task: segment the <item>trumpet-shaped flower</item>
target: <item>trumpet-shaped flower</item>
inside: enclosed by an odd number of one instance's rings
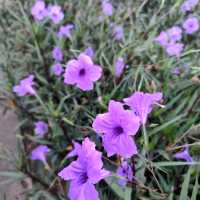
[[[19,96],[31,95],[35,95],[35,91],[33,87],[35,84],[33,80],[34,79],[34,75],[29,75],[28,77],[20,81],[19,85],[14,86],[13,88],[13,92],[14,92]]]
[[[133,112],[129,110],[125,110],[120,102],[118,102],[111,100],[109,103],[108,112],[106,113],[97,115],[92,125],[94,130],[102,137],[103,141],[104,148],[106,149],[108,156],[113,156],[111,155],[117,154],[122,156],[128,158],[135,154],[137,154],[137,148],[132,137],[131,136],[136,134],[140,126],[139,119]]]
[[[41,145],[32,150],[31,155],[31,160],[39,160],[43,162],[44,163],[46,163],[46,156],[50,151],[50,149],[45,145]]]
[[[128,181],[132,181],[133,177],[133,171],[131,165],[128,164],[127,161],[125,161],[118,167],[117,171],[117,175],[121,177],[118,182],[120,186],[126,186],[126,185]]]
[[[130,98],[125,98],[124,101],[127,105],[131,107],[131,108],[140,119],[141,123],[144,124],[145,124],[147,120],[148,114],[152,111],[153,105],[160,101],[162,98],[162,93],[152,93],[154,94],[140,92],[136,92],[129,97]]]
[[[101,77],[102,73],[102,68],[94,64],[90,57],[83,53],[78,56],[77,60],[74,59],[69,61],[66,66],[66,68],[64,76],[64,81],[66,84],[75,85],[84,91],[88,91],[93,89],[94,82],[96,82]]]
[[[99,200],[99,196],[98,193],[95,188],[94,184],[98,183],[101,180],[110,175],[110,173],[104,169],[103,168],[103,163],[101,159],[102,154],[98,151],[95,148],[95,144],[92,142],[87,138],[85,138],[81,145],[77,145],[76,151],[75,149],[72,154],[78,156],[77,160],[72,162],[71,164],[58,173],[58,177],[59,176],[66,181],[71,180],[68,196],[70,200]]]
[[[48,132],[48,124],[43,121],[39,121],[35,123],[35,129],[34,130],[37,136],[42,137]]]

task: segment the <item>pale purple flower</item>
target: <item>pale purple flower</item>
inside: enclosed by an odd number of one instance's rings
[[[169,40],[168,35],[166,32],[162,31],[155,39],[154,41],[164,47],[168,44]]]
[[[189,149],[187,145],[184,150],[181,152],[176,153],[174,156],[175,158],[184,160],[188,162],[193,162],[193,160],[189,153]]]
[[[52,55],[55,60],[58,61],[62,61],[63,59],[63,53],[61,48],[59,47],[54,47],[53,52],[52,50]]]
[[[119,41],[124,39],[124,32],[123,27],[118,25],[114,25],[113,28],[113,35],[115,39],[115,40]]]
[[[116,77],[120,77],[123,72],[124,68],[125,68],[125,64],[123,58],[118,58],[115,63],[114,65],[115,69],[115,75]]]
[[[197,18],[195,17],[189,17],[188,20],[187,18],[183,24],[183,27],[186,33],[188,34],[192,34],[198,31],[199,29],[199,23]]]
[[[93,89],[94,82],[96,82],[101,77],[102,73],[102,69],[101,67],[94,64],[90,57],[83,53],[82,53],[77,57],[79,58],[71,60],[67,63],[64,77],[64,81],[66,84],[75,85],[84,91],[88,91]]]
[[[41,145],[32,150],[30,158],[32,159],[30,160],[39,160],[43,162],[44,163],[46,163],[46,156],[50,151],[50,149],[45,145]]]
[[[167,34],[169,38],[170,42],[176,42],[181,40],[182,36],[182,29],[180,27],[176,26],[173,27],[167,30]]]
[[[43,137],[48,131],[48,124],[43,121],[39,121],[35,123],[35,129],[34,130],[36,135],[40,137]]]
[[[133,155],[137,154],[137,148],[133,139],[134,138],[130,137],[136,134],[138,130],[140,125],[140,121],[138,117],[133,112],[129,110],[125,110],[122,103],[112,100],[110,100],[108,108],[108,112],[103,114],[98,114],[95,119],[92,125],[93,129],[102,137],[103,141],[103,145],[106,150],[109,157],[115,154],[117,154],[126,158],[128,158],[132,156]]]
[[[170,56],[173,56],[180,57],[182,50],[183,52],[184,45],[181,43],[172,43],[174,42],[170,43],[167,45],[165,51],[166,49],[166,53]]]
[[[93,59],[95,53],[92,47],[87,47],[89,48],[85,49],[84,53],[92,59]]]
[[[102,3],[102,9],[103,13],[107,16],[112,16],[113,12],[113,8],[112,4],[108,1],[107,0],[103,0]]]
[[[74,27],[74,25],[72,24],[68,24],[64,26],[61,26],[57,34],[58,37],[61,38],[71,38],[71,31]]]
[[[21,80],[19,84],[13,87],[13,92],[14,92],[19,96],[31,95],[35,95],[35,91],[33,87],[35,84],[33,80],[34,80],[34,75],[29,75],[28,77],[22,80]]]
[[[173,27],[172,27],[165,31],[163,31],[156,37],[154,41],[164,47],[165,47],[171,43],[174,43],[181,40],[182,36],[182,29],[180,27],[176,26],[175,26]]]
[[[102,156],[101,152],[97,151],[95,148],[95,144],[92,142],[87,138],[85,138],[81,145],[77,145],[79,146],[75,154],[75,155],[79,155],[76,161],[74,161],[68,166],[58,173],[58,177],[59,176],[66,181],[71,180],[68,196],[70,200],[99,200],[99,196],[97,191],[96,190],[94,185],[100,181],[101,180],[110,175],[110,173],[104,169],[103,168],[103,163],[101,158]]]
[[[138,92],[134,92],[129,98],[125,98],[124,101],[126,104],[126,105],[130,106],[133,111],[134,111],[137,116],[139,116],[140,120],[142,124],[145,124],[147,120],[148,114],[152,111],[153,105],[157,104],[162,98],[162,93],[159,92],[155,93],[150,93]]]
[[[130,181],[130,183],[133,179],[133,171],[131,165],[129,165],[127,161],[125,161],[118,167],[117,171],[117,175],[121,177],[118,182],[121,187],[126,186],[127,182]]]
[[[50,5],[48,9],[49,13],[49,16],[51,20],[52,20],[54,24],[58,24],[59,23],[63,20],[64,16],[64,13],[62,11],[61,6],[57,5]]]
[[[47,15],[48,13],[46,7],[45,2],[41,0],[37,0],[33,6],[32,5],[31,12],[32,16],[33,14],[34,19],[40,21],[44,19]]]
[[[178,76],[182,73],[181,72],[180,68],[176,67],[175,68],[171,70],[171,73],[174,75]]]
[[[59,63],[57,63],[53,65],[51,71],[52,69],[53,74],[57,75],[55,76],[60,76],[63,72],[64,70],[61,64]]]
[[[199,1],[200,0],[186,0],[181,6],[180,10],[184,13],[190,11],[191,11],[196,7],[194,6],[198,6],[197,5]]]

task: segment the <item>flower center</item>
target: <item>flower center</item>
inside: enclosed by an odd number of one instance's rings
[[[86,72],[84,68],[82,68],[79,72],[79,76],[84,76]]]
[[[86,172],[82,173],[81,173],[79,177],[79,183],[82,184],[86,183],[88,179],[88,176]]]
[[[123,132],[123,128],[120,126],[118,126],[114,128],[114,134],[117,136],[122,134]]]

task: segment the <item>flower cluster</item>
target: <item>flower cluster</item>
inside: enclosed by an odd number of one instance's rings
[[[182,38],[183,33],[190,34],[190,35],[198,31],[199,29],[199,23],[197,17],[193,16],[190,16],[183,22],[182,27],[182,28],[178,26],[174,26],[165,31],[163,31],[155,38],[155,42],[162,46],[165,50],[166,52],[169,56],[173,56],[180,57],[184,47],[184,44],[180,42]],[[198,0],[188,0],[181,6],[181,10],[189,11],[198,4]]]
[[[131,110],[125,110],[122,103],[111,100],[109,104],[107,113],[97,115],[92,125],[94,130],[98,133],[100,137],[102,137],[104,147],[107,152],[107,155],[110,156],[117,154],[125,158],[129,158],[138,153],[137,148],[134,141],[131,136],[134,136],[137,132],[139,130],[140,124],[145,124],[147,119],[148,114],[152,111],[152,106],[161,100],[163,94],[159,93],[150,94],[141,92],[136,92],[131,97],[123,99],[126,105],[130,106]]]
[[[50,18],[53,23],[56,24],[60,23],[63,19],[64,18],[64,14],[60,6],[56,5],[50,5],[46,6],[44,1],[42,0],[37,0],[33,6],[31,10],[31,14],[32,14],[35,20],[40,21],[44,20],[46,18]]]

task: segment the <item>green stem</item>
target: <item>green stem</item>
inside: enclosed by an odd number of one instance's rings
[[[143,123],[142,127],[144,138],[144,146],[146,151],[148,151],[149,147],[149,139],[147,134],[145,125]]]
[[[35,96],[38,101],[41,105],[43,109],[44,109],[47,114],[49,113],[49,110],[48,109],[40,97],[35,90]]]

